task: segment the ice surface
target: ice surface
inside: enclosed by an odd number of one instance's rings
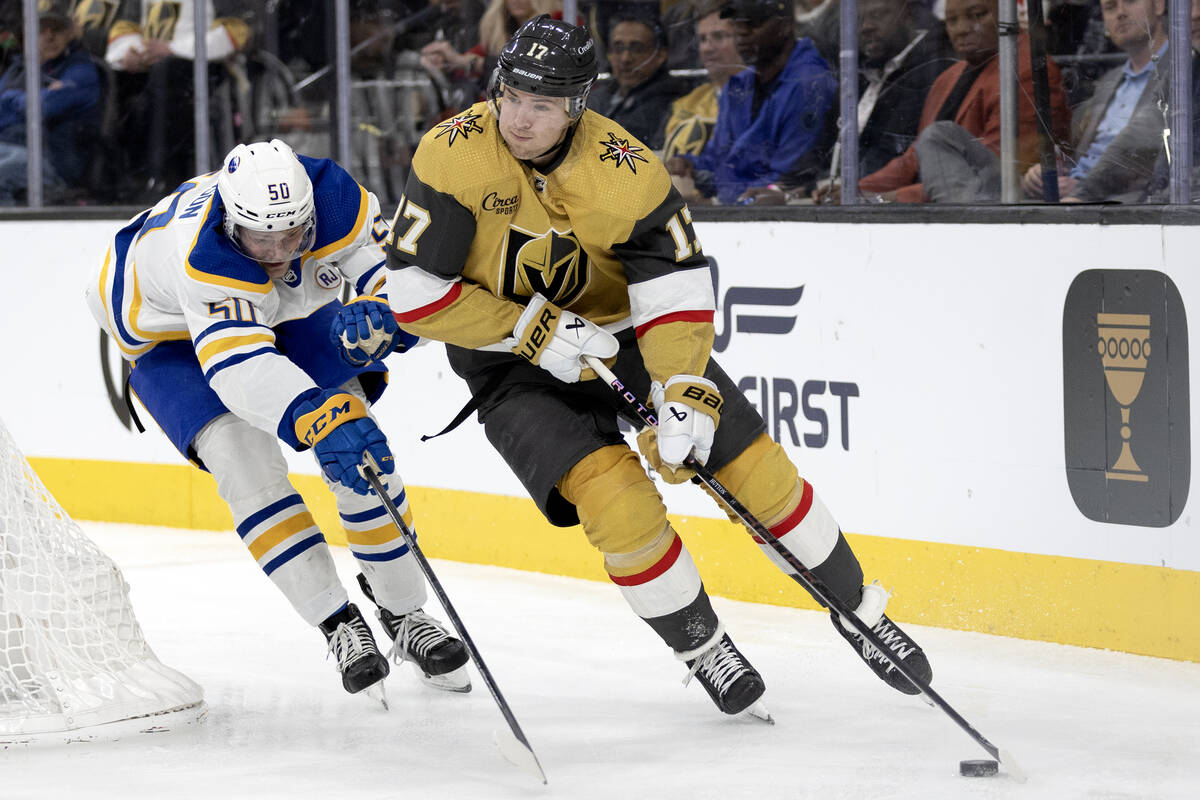
[[[989,757],[940,711],[888,689],[859,662],[823,614],[713,599],[736,643],[764,675],[774,726],[719,714],[698,684],[680,686],[685,670],[630,611],[612,585],[436,560],[435,569],[516,714],[550,779],[546,787],[503,759],[491,736],[504,722],[476,673],[471,694],[441,693],[420,685],[408,668],[394,670],[388,681],[390,713],[364,697],[346,695],[318,632],[302,623],[232,534],[86,523],[83,527],[124,569],[138,616],[158,657],[203,684],[211,710],[206,721],[177,731],[66,745],[14,746],[0,753],[0,798],[19,798],[365,798],[723,798],[1181,798],[1198,796],[1192,771],[1200,762],[1200,665],[910,625],[934,665],[934,687],[985,736],[1017,757],[1030,780],[959,777],[959,760]],[[360,603],[349,551],[334,548],[342,578]],[[425,610],[445,619],[432,599]]]

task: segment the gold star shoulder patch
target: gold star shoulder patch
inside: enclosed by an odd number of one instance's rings
[[[468,112],[467,112],[435,125],[440,130],[435,134],[434,139],[439,139],[444,136],[448,136],[447,147],[452,146],[460,135],[465,141],[471,133],[482,133],[483,129],[476,120],[481,119],[481,114]]]
[[[610,130],[608,134],[609,140],[600,142],[601,146],[605,149],[599,157],[600,161],[615,161],[614,167],[618,168],[625,163],[636,175],[636,161],[648,163],[647,159],[638,154],[646,148],[630,144],[629,139],[618,139]]]

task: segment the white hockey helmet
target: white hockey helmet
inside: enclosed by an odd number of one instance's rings
[[[304,231],[295,248],[289,248],[290,255],[276,253],[271,260],[291,260],[312,248],[315,231],[314,185],[290,146],[278,138],[269,141],[237,145],[226,157],[218,177],[217,186],[224,208],[224,229],[227,236],[241,252],[256,259],[241,239],[240,229],[255,233],[253,237],[256,241],[273,238],[271,234],[279,234],[280,240],[293,241],[296,229]]]

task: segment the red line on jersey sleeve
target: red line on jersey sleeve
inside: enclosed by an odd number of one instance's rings
[[[714,311],[695,310],[697,311],[682,311],[666,314],[636,327],[636,337],[640,338],[653,327],[663,324],[674,322],[685,322],[712,323],[714,318]]]
[[[439,311],[451,304],[459,297],[462,291],[462,283],[456,281],[442,297],[433,302],[407,312],[393,312],[398,323],[418,321]]]

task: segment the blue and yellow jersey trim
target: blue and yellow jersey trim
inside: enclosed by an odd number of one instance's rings
[[[271,292],[273,285],[265,270],[259,263],[237,251],[222,231],[224,210],[212,201],[216,195],[214,183],[212,193],[205,197],[201,208],[196,209],[195,213],[203,213],[203,219],[185,258],[185,268],[187,276],[199,282],[237,291],[263,295]],[[180,216],[192,213],[197,204],[194,200]]]
[[[325,258],[353,244],[361,237],[365,228],[374,224],[369,213],[370,205],[368,192],[342,168],[331,160],[298,156],[313,184],[317,222],[313,249],[304,257],[318,259]]]
[[[187,331],[161,332],[149,332],[140,327],[137,321],[144,302],[137,278],[136,264],[129,259],[130,250],[151,219],[150,212],[145,211],[119,231],[107,252],[100,274],[98,287],[109,322],[108,328],[123,354],[131,359],[144,354],[160,341],[188,339]]]

